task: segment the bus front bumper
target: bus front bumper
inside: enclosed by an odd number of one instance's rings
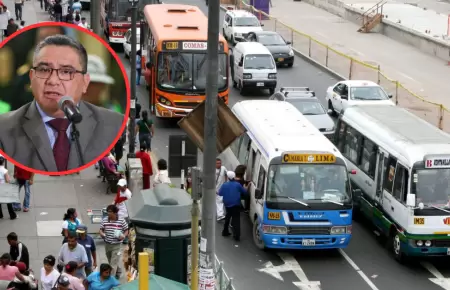
[[[351,238],[351,234],[335,235],[315,235],[311,236],[289,235],[267,234],[263,234],[263,240],[266,248],[281,249],[325,249],[346,248],[349,243]]]
[[[184,117],[192,111],[194,109],[190,109],[182,108],[168,106],[160,103],[156,103],[156,116],[162,118],[179,118]]]
[[[402,243],[401,248],[404,253],[408,256],[415,257],[423,257],[430,256],[428,257],[439,256],[441,257],[446,256],[450,256],[450,247],[434,246],[432,243],[432,246],[428,247],[425,246],[419,247],[413,244],[417,241],[413,240],[409,240],[405,242],[400,242]]]
[[[112,43],[117,44],[121,44],[125,42],[125,40],[123,36],[121,37],[111,37],[110,35],[109,40],[109,42]]]

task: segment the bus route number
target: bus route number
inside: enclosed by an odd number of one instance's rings
[[[414,218],[414,224],[417,225],[424,225],[425,223],[425,222],[424,218]]]
[[[281,216],[280,218],[280,212],[268,212],[268,219],[273,220],[280,220]]]
[[[166,49],[169,50],[174,50],[178,49],[178,42],[166,42]]]

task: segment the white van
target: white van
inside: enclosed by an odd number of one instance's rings
[[[255,90],[268,89],[270,94],[270,95],[274,94],[277,83],[277,67],[272,55],[266,47],[260,43],[254,42],[241,42],[236,45],[230,58],[231,62],[231,69],[233,84],[234,87],[239,89],[242,95],[246,90]]]

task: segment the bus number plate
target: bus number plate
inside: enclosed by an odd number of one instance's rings
[[[273,220],[280,220],[281,216],[280,218],[280,212],[269,212],[268,215],[268,219]]]
[[[315,246],[315,239],[303,239],[302,242],[302,246]]]

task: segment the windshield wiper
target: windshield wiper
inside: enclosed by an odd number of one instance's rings
[[[316,115],[318,114],[310,113],[301,113],[304,115]]]
[[[431,205],[425,205],[425,207],[430,208],[432,208],[440,210],[447,213],[450,213],[450,211],[443,208]]]
[[[310,206],[306,203],[301,201],[288,196],[284,196],[276,195],[275,198],[285,198],[293,201],[308,207]]]
[[[333,200],[327,199],[310,199],[308,200],[318,201],[327,202],[335,204],[342,206],[344,206],[344,203],[338,202]]]

